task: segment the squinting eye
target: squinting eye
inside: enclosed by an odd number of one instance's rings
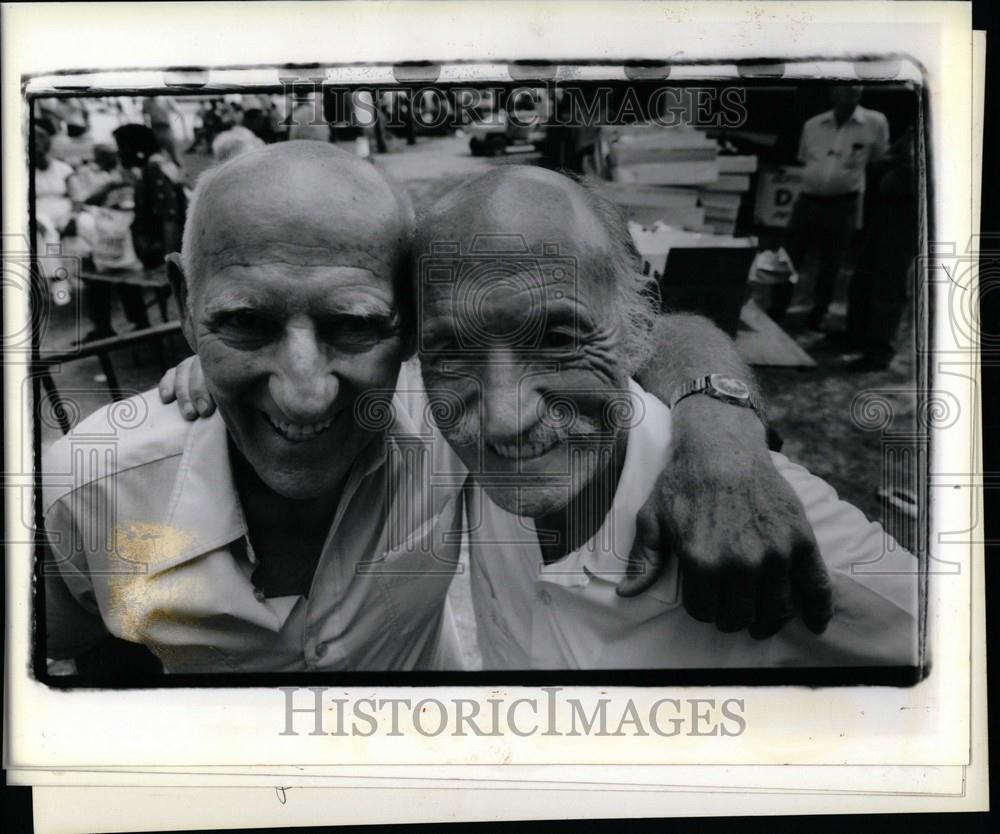
[[[574,332],[568,330],[552,329],[545,332],[542,342],[543,347],[555,350],[568,350],[576,346],[576,340]]]
[[[277,323],[265,316],[257,313],[240,311],[226,314],[220,317],[214,324],[212,329],[219,333],[224,338],[237,342],[259,342],[273,338],[280,333],[280,328]]]
[[[391,320],[374,317],[352,316],[342,316],[326,321],[322,326],[320,331],[322,339],[329,345],[336,349],[351,352],[366,352],[381,342],[391,339],[398,335],[395,325]]]

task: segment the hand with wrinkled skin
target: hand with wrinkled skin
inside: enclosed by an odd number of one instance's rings
[[[191,356],[186,358],[175,367],[169,369],[159,381],[158,390],[161,401],[166,404],[176,401],[179,409],[186,420],[190,421],[211,416],[216,406],[207,388],[202,372],[201,365],[196,356]]]
[[[666,559],[678,558],[684,607],[693,618],[715,624],[721,632],[736,632],[747,628],[754,638],[770,637],[800,611],[806,625],[816,634],[824,631],[833,613],[830,579],[800,500],[772,463],[765,441],[763,427],[754,412],[701,396],[688,397],[675,407],[670,458],[651,495],[637,517],[637,535],[630,555],[629,574],[617,588],[620,596],[634,596],[647,588],[661,575]]]

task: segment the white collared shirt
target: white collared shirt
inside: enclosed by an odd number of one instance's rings
[[[444,602],[458,558],[459,540],[445,535],[460,526],[459,479],[437,478],[432,488],[429,472],[448,468],[449,458],[432,459],[436,451],[447,451],[428,428],[411,420],[412,409],[398,404],[386,444],[374,443],[361,453],[351,470],[308,595],[265,598],[251,583],[252,550],[239,546],[248,532],[230,470],[226,428],[219,415],[186,423],[175,404],[162,405],[155,391],[102,408],[81,422],[46,453],[43,469],[44,514],[56,571],[46,574],[47,653],[51,657],[75,657],[109,634],[150,647],[169,672],[271,672],[313,670],[404,670],[420,668],[454,668],[459,665],[453,624]]]
[[[845,123],[838,128],[832,109],[808,120],[803,127],[799,145],[798,158],[804,165],[802,189],[804,193],[825,196],[835,196],[862,192],[865,188],[865,168],[886,152],[889,140],[889,128],[887,119],[882,113],[857,106]]]
[[[502,510],[478,487],[467,491],[472,591],[480,650],[485,669],[695,668],[776,666],[912,666],[917,661],[917,561],[855,507],[840,500],[828,484],[776,453],[773,462],[802,501],[834,583],[835,615],[824,635],[816,637],[799,621],[787,624],[777,636],[757,642],[746,633],[722,634],[713,625],[695,621],[683,608],[676,560],[669,560],[666,572],[649,590],[634,598],[618,598],[615,588],[625,570],[638,514],[666,463],[671,432],[669,409],[633,383],[631,392],[641,416],[630,430],[625,462],[613,503],[602,527],[589,543],[554,563],[544,565],[533,522]]]

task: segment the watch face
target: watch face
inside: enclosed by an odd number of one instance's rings
[[[750,391],[746,384],[739,380],[721,376],[713,375],[711,379],[712,386],[720,393],[728,397],[741,400],[749,399],[750,395]]]

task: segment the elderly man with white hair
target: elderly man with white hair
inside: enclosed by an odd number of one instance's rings
[[[50,552],[45,563],[47,647],[50,657],[79,657],[111,636],[147,646],[170,672],[457,668],[446,594],[458,560],[466,470],[430,421],[443,415],[424,406],[418,380],[401,368],[421,337],[409,259],[414,218],[407,199],[364,161],[322,143],[289,142],[242,154],[201,176],[191,207],[180,260],[171,255],[168,266],[184,308],[182,328],[197,357],[164,385],[181,389],[188,419],[150,391],[130,403],[145,418],[122,428],[111,406],[90,416],[48,452],[44,472],[74,472],[72,485],[48,480],[43,500]],[[789,587],[798,586],[811,627],[822,631],[831,614],[828,578],[794,492],[771,464],[756,413],[701,394],[675,406],[675,426],[684,439],[661,457],[662,475],[639,511],[639,555],[654,552],[653,560],[636,560],[621,590],[632,594],[656,581],[675,554],[690,577],[684,599],[695,614],[730,630],[752,626],[768,634],[792,616]],[[644,381],[663,396],[710,372],[747,375],[727,340],[705,323],[665,318],[657,332],[658,350],[671,358],[645,370]],[[77,443],[110,431],[113,451],[80,472]],[[585,348],[597,363],[612,361],[611,342]],[[597,249],[570,253],[581,258],[600,252],[601,223],[590,221]],[[599,299],[609,314],[619,310],[613,291]],[[613,268],[613,252],[591,262]],[[513,446],[507,460],[522,458],[516,437]],[[722,529],[729,523],[741,534],[733,540]],[[752,593],[740,595],[740,583],[750,580]],[[531,212],[558,207],[542,200]],[[617,319],[620,338],[632,327]],[[772,602],[765,585],[782,595]],[[553,230],[554,217],[538,227]]]
[[[691,427],[632,379],[648,357],[658,311],[644,290],[639,261],[620,211],[597,191],[540,168],[505,168],[493,171],[443,197],[421,221],[413,255],[420,324],[419,357],[426,392],[442,433],[469,471],[465,497],[474,608],[484,666],[494,669],[550,669],[868,666],[918,668],[918,562],[856,508],[839,500],[830,486],[776,453],[773,464],[800,500],[832,578],[836,612],[822,635],[794,622],[766,641],[722,632],[685,614],[681,594],[689,591],[693,573],[673,558],[653,586],[634,599],[616,593],[637,536],[637,519],[675,445]],[[759,577],[744,569],[722,583],[721,593],[705,596],[709,619],[747,620],[755,592],[761,591],[759,618],[778,621],[786,617],[795,573],[815,569],[805,557],[787,571],[778,559],[767,564]],[[768,519],[718,519],[733,549]],[[669,404],[704,394],[704,385],[680,385]],[[696,501],[717,484],[691,484]]]

